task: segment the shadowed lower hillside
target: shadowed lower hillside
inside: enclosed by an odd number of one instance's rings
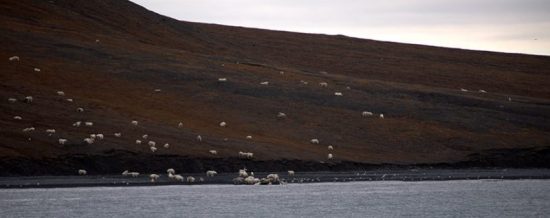
[[[17,174],[51,174],[62,168],[67,173],[84,166],[92,173],[120,172],[127,168],[160,169],[179,164],[187,170],[198,171],[223,165],[234,166],[265,164],[265,170],[285,168],[286,160],[312,164],[321,161],[333,164],[423,164],[468,162],[468,166],[484,165],[515,166],[549,166],[550,126],[550,57],[463,50],[376,41],[346,37],[274,31],[185,22],[158,15],[128,1],[13,0],[0,2],[0,158],[0,175]],[[82,140],[94,133],[102,133],[106,138],[89,145]],[[238,160],[238,151],[254,152],[253,161]],[[72,126],[77,121],[93,121],[93,126]],[[152,153],[148,144],[150,140],[156,142],[157,151]],[[25,96],[33,96],[33,103],[24,103]],[[374,116],[362,117],[362,111],[373,112]],[[49,137],[45,129],[55,129],[56,133]],[[58,143],[59,138],[68,139],[64,146]],[[18,56],[20,61],[8,61],[11,56]],[[22,132],[27,127],[34,127],[36,131]],[[334,160],[327,160],[327,153],[334,154]],[[285,113],[287,118],[277,118],[279,112]],[[319,144],[309,143],[312,138],[319,139]],[[129,124],[133,120],[140,121],[138,126]],[[218,82],[218,78],[227,78],[227,82]],[[332,145],[335,149],[328,152],[327,145]],[[56,95],[56,91],[63,91],[65,96]],[[140,145],[135,143],[136,138],[144,141]],[[208,150],[217,150],[217,155],[210,154]],[[218,125],[223,121],[227,123],[226,128]],[[114,137],[115,132],[123,133],[121,137]],[[326,81],[327,87],[319,86]]]

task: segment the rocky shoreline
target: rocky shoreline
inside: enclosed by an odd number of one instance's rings
[[[550,179],[550,169],[440,169],[414,168],[412,169],[385,169],[361,171],[331,172],[327,171],[321,172],[298,172],[293,176],[288,176],[286,172],[274,172],[279,174],[283,184],[308,183],[337,182],[376,181],[404,181],[408,182],[421,181],[475,180],[493,180],[534,179]],[[21,177],[0,177],[0,188],[51,188],[74,187],[113,187],[136,186],[182,185],[233,184],[233,179],[239,175],[236,173],[221,173],[213,177],[208,177],[203,173],[201,174],[183,174],[183,176],[192,176],[198,179],[192,183],[169,180],[166,174],[161,174],[160,178],[155,182],[151,182],[149,178],[149,174],[143,174],[135,178],[118,175],[98,175],[76,176],[43,176]],[[264,177],[272,172],[255,172],[256,177]]]
[[[115,150],[99,155],[74,154],[51,159],[5,158],[0,158],[0,188],[45,188],[68,187],[118,186],[192,185],[203,184],[233,184],[239,170],[245,168],[250,172],[255,172],[256,178],[263,178],[272,173],[278,173],[283,183],[341,182],[362,181],[380,181],[387,180],[406,181],[492,179],[550,179],[550,149],[519,149],[514,150],[494,150],[472,155],[466,161],[451,163],[405,165],[393,164],[374,164],[345,161],[334,161],[274,160],[250,160],[235,158],[197,158],[173,155],[155,155]],[[195,183],[170,181],[166,175],[167,168],[173,168],[179,174],[185,177],[191,176],[197,178]],[[140,176],[133,178],[120,175],[125,170],[139,172]],[[160,178],[155,183],[151,183],[149,177],[151,173],[159,174]],[[219,174],[214,177],[207,177],[205,171],[214,170]],[[86,176],[77,176],[78,169],[84,169],[88,172]],[[292,170],[297,173],[293,176],[287,175],[287,170]]]
[[[51,158],[38,159],[24,158],[0,158],[0,177],[13,176],[69,176],[77,174],[78,169],[86,169],[89,175],[117,175],[126,170],[141,172],[150,172],[163,173],[169,168],[173,168],[182,173],[193,174],[202,174],[208,170],[214,170],[220,173],[229,173],[236,172],[240,169],[245,168],[255,172],[285,172],[289,170],[294,170],[298,172],[335,172],[381,170],[405,170],[421,168],[432,169],[517,168],[550,168],[550,148],[543,149],[511,149],[491,150],[481,153],[472,154],[466,161],[451,163],[419,164],[412,165],[388,164],[375,164],[346,161],[317,161],[295,160],[251,160],[232,157],[206,158],[201,158],[173,155],[156,155],[117,150],[112,150],[102,154],[93,155],[83,154],[75,154]]]

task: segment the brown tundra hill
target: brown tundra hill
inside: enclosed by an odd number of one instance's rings
[[[129,1],[84,0],[2,0],[0,8],[0,175],[75,174],[77,169],[86,168],[91,174],[118,173],[129,168],[146,171],[176,167],[191,172],[215,168],[220,171],[232,171],[244,166],[261,170],[327,170],[379,164],[405,165],[456,164],[461,166],[548,167],[550,158],[550,57],[455,49],[369,40],[336,35],[308,34],[178,21],[152,12]],[[92,134],[104,134],[89,144],[83,140]],[[239,151],[253,153],[253,158],[239,158]],[[150,142],[155,142],[156,151],[152,152]],[[32,95],[32,103],[24,99]],[[93,126],[86,126],[84,122],[93,122]]]

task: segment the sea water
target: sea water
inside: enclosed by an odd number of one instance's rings
[[[47,189],[0,189],[0,217],[7,217],[412,217],[550,217],[550,180],[460,180],[458,181],[433,181],[411,182],[388,181],[366,182],[332,183],[298,184],[263,186],[205,185],[153,186],[134,187],[51,188]]]

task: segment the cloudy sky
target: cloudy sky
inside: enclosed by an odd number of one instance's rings
[[[550,55],[550,0],[194,0],[193,0],[130,0],[158,13],[180,20],[279,30],[313,33],[340,34],[356,37],[379,40],[482,50]]]

